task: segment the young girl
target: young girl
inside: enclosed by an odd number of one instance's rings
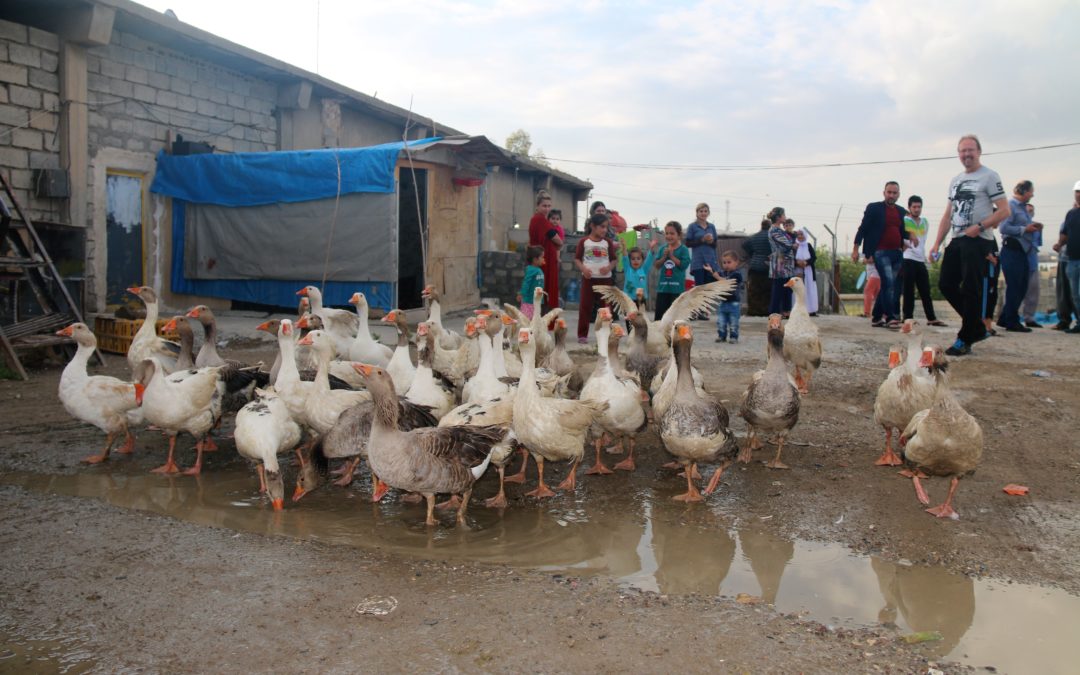
[[[559,282],[558,277],[559,255],[563,242],[563,238],[548,217],[552,207],[552,197],[547,191],[541,190],[536,195],[536,211],[530,220],[529,229],[529,246],[542,246],[545,254],[545,290],[547,294],[545,305],[549,308],[559,307]]]
[[[578,342],[585,345],[588,341],[589,325],[595,320],[595,312],[598,307],[607,305],[593,289],[598,286],[611,284],[616,253],[615,248],[606,237],[609,219],[606,214],[594,214],[588,221],[590,235],[579,240],[575,253],[574,264],[581,273],[583,278],[579,305],[578,332]]]
[[[675,221],[670,221],[664,228],[665,243],[658,251],[654,267],[660,270],[660,277],[657,286],[656,304],[654,320],[659,321],[670,306],[685,289],[685,277],[691,261],[690,251],[682,243],[682,225]]]
[[[627,253],[626,244],[621,238],[619,243],[625,274],[623,290],[626,294],[636,301],[637,297],[637,292],[640,288],[643,293],[643,299],[648,301],[648,275],[655,258],[654,254],[659,242],[656,238],[650,241],[648,254],[644,253],[639,247],[631,247]]]
[[[543,269],[545,262],[545,254],[542,246],[531,246],[526,250],[527,265],[522,285],[517,298],[522,313],[531,319],[534,314],[535,308],[533,302],[536,287],[544,287],[544,274]]]

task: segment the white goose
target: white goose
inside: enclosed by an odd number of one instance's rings
[[[896,466],[903,463],[894,450],[892,440],[894,429],[898,436],[906,428],[915,414],[933,405],[936,387],[934,378],[923,368],[919,366],[921,352],[921,338],[913,320],[909,319],[904,322],[901,332],[907,335],[907,359],[901,364],[899,349],[890,350],[890,373],[879,387],[874,406],[874,420],[885,429],[886,441],[884,453],[875,461],[875,465]]]
[[[611,355],[609,351],[612,315],[608,308],[601,308],[598,312],[596,335],[598,350],[597,366],[592,375],[581,390],[580,400],[600,403],[607,402],[608,408],[594,419],[596,462],[586,473],[591,474],[608,474],[613,473],[602,463],[601,450],[604,440],[604,435],[608,434],[621,441],[626,437],[629,441],[629,451],[626,459],[616,465],[614,469],[632,471],[636,468],[633,457],[634,445],[634,433],[645,431],[647,420],[642,404],[639,385],[634,380],[617,378],[612,362],[618,358],[618,354]]]
[[[536,352],[530,328],[524,328],[519,331],[519,348],[523,362],[523,371],[517,392],[514,396],[512,429],[520,444],[532,454],[538,465],[538,487],[526,496],[550,497],[556,494],[543,482],[544,461],[571,461],[571,469],[559,488],[573,490],[576,486],[576,469],[584,454],[585,435],[593,421],[608,408],[607,402],[582,401],[542,397],[536,385],[535,364]]]
[[[378,342],[372,337],[368,322],[369,318],[369,307],[365,294],[356,291],[350,299],[350,304],[355,305],[358,318],[358,329],[355,337],[349,348],[348,357],[351,361],[371,364],[384,368],[388,365],[393,353],[389,347]]]
[[[500,380],[496,372],[496,359],[493,338],[488,331],[488,316],[478,316],[476,323],[480,348],[480,363],[474,376],[465,382],[462,392],[462,401],[466,403],[481,403],[506,394],[509,390],[508,385]],[[501,334],[502,325],[498,318],[494,320],[498,322],[499,330],[497,334]]]
[[[124,434],[125,444],[116,450],[120,454],[129,454],[134,451],[135,438],[131,431],[131,427],[142,423],[142,412],[136,402],[136,387],[131,383],[107,376],[92,376],[87,373],[87,364],[97,345],[96,337],[84,323],[75,323],[57,332],[57,335],[74,338],[78,346],[76,354],[64,369],[60,378],[58,396],[66,411],[77,419],[95,426],[107,434],[106,444],[102,453],[84,458],[83,463],[94,464],[107,460],[111,449],[118,435]]]
[[[415,404],[429,407],[435,418],[440,420],[454,407],[455,399],[454,392],[446,387],[444,382],[436,378],[432,369],[432,360],[435,347],[435,337],[431,330],[431,322],[421,322],[417,328],[418,352],[418,365],[412,385],[406,393],[405,398]],[[467,325],[466,330],[475,330],[475,326]]]
[[[359,326],[359,320],[356,314],[346,310],[324,307],[322,293],[317,287],[309,285],[297,291],[297,295],[310,298],[311,312],[323,320],[323,330],[333,337],[336,354],[348,357],[350,347],[357,333]]]
[[[432,323],[432,330],[440,347],[447,350],[454,350],[460,347],[464,341],[461,335],[444,327],[442,322],[441,311],[440,295],[432,284],[427,284],[422,292],[422,298],[428,301],[429,305],[428,321]]]
[[[794,302],[784,332],[784,357],[795,366],[795,381],[800,393],[804,395],[808,393],[811,380],[816,369],[820,367],[822,356],[822,347],[817,326],[809,315],[806,304],[806,290],[802,280],[798,277],[793,277],[785,285],[793,290]]]
[[[133,370],[144,360],[150,358],[156,358],[163,367],[169,372],[175,369],[177,356],[180,351],[180,346],[174,342],[166,340],[158,336],[156,332],[156,325],[159,315],[159,308],[157,296],[154,290],[148,286],[132,286],[126,290],[137,296],[144,302],[146,309],[146,317],[133,338],[127,353],[127,358],[129,365]]]
[[[536,353],[538,362],[542,362],[554,348],[554,339],[547,329],[552,322],[563,314],[564,310],[560,308],[554,308],[545,314],[541,315],[539,310],[546,294],[540,286],[534,290],[533,302],[535,310],[532,318],[527,317],[515,306],[508,304],[503,305],[507,312],[522,326],[528,325],[532,331],[536,345]]]
[[[395,390],[405,392],[410,388],[416,372],[416,368],[412,360],[409,345],[409,326],[404,312],[399,309],[392,309],[381,321],[393,324],[398,332],[397,346],[385,370],[389,373],[394,383]]]
[[[320,437],[332,428],[343,411],[365,401],[371,400],[370,394],[366,391],[331,390],[329,383],[328,374],[329,365],[334,349],[334,341],[331,335],[319,330],[313,330],[296,344],[313,347],[318,361],[318,368],[313,385],[307,395],[304,405],[305,425]]]
[[[186,475],[198,475],[201,470],[203,452],[207,449],[208,433],[220,418],[223,393],[224,388],[220,379],[220,367],[210,367],[167,374],[157,359],[147,359],[140,363],[135,369],[136,389],[136,399],[142,409],[145,420],[164,431],[169,437],[168,457],[166,463],[152,472],[159,473],[177,473],[179,469],[174,459],[177,436],[180,432],[187,432],[196,438],[197,459],[194,465],[182,473]]]
[[[297,446],[301,437],[301,430],[291,416],[285,403],[274,390],[256,389],[256,399],[244,406],[236,416],[234,437],[236,448],[240,455],[256,463],[260,482],[260,493],[268,493],[274,510],[282,510],[284,506],[284,485],[277,456],[290,451]]]

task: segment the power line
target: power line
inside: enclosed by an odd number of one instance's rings
[[[548,161],[553,161],[619,168],[697,171],[757,171],[847,167],[927,162],[957,159],[955,155],[916,158],[847,162],[762,165],[691,165],[614,162],[548,157]],[[1046,145],[983,153],[984,156],[1011,154],[1080,146],[1080,141]]]

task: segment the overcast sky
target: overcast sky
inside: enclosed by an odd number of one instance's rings
[[[840,247],[853,236],[866,203],[880,199],[885,180],[899,180],[903,203],[912,192],[924,197],[931,222],[940,218],[949,179],[962,169],[954,153],[960,134],[979,133],[985,153],[1080,141],[1080,95],[1076,33],[1080,23],[1080,4],[1074,0],[1001,1],[817,2],[667,2],[410,0],[406,2],[327,0],[141,0],[157,10],[174,9],[180,20],[406,108],[471,134],[483,134],[499,144],[516,128],[525,128],[557,168],[594,182],[594,194],[635,224],[653,219],[691,221],[697,201],[709,202],[718,227],[725,227],[725,200],[730,201],[730,229],[755,231],[763,213],[776,204],[821,238],[840,212]],[[1080,179],[1080,146],[986,157],[983,163],[999,172],[1008,190],[1024,177],[1035,181],[1037,217],[1057,226],[1071,205],[1073,184]],[[744,167],[908,159],[949,155],[945,161],[834,168],[711,171],[608,166],[589,163]]]

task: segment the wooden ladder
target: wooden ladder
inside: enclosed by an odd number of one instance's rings
[[[24,229],[29,236],[30,244],[12,226],[13,217],[6,201],[0,195],[0,245],[6,240],[10,245],[13,256],[0,256],[0,268],[20,268],[44,314],[0,327],[0,344],[9,362],[24,381],[30,378],[17,355],[18,351],[59,344],[71,344],[71,339],[56,336],[53,332],[84,318],[79,310],[33,224],[20,206],[6,177],[0,171],[0,183],[21,222],[19,229]],[[99,364],[105,364],[100,354],[95,350],[95,356]],[[59,298],[51,287],[59,289]]]

